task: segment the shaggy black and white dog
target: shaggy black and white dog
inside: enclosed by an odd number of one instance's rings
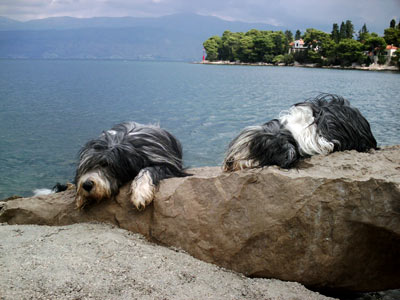
[[[362,152],[377,148],[377,143],[371,131],[369,123],[362,115],[357,108],[351,106],[348,101],[337,95],[323,94],[314,99],[296,104],[287,111],[282,112],[279,119],[274,119],[260,126],[251,126],[244,129],[230,144],[223,163],[223,170],[228,172],[248,168],[261,167],[271,165],[277,165],[283,168],[290,168],[301,158],[319,154],[326,155],[334,151],[355,150]]]
[[[127,122],[115,126],[111,129],[102,133],[97,139],[90,140],[81,150],[79,154],[79,164],[77,168],[75,182],[77,187],[76,208],[82,208],[91,200],[99,201],[105,198],[109,198],[117,195],[121,186],[132,180],[130,187],[131,201],[138,210],[144,209],[153,200],[159,181],[166,178],[187,176],[182,167],[182,148],[180,142],[167,131],[157,126],[149,125],[143,125],[133,122]]]

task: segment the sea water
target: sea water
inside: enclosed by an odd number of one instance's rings
[[[400,73],[286,67],[209,65],[169,62],[106,61],[92,60],[0,60],[0,199],[14,195],[29,196],[35,188],[50,188],[57,182],[64,183],[73,179],[79,149],[89,139],[96,137],[104,130],[119,122],[132,121],[148,124],[159,124],[177,137],[183,145],[185,166],[192,167],[220,165],[229,142],[243,127],[263,123],[278,116],[280,112],[293,104],[315,96],[322,92],[338,94],[346,98],[363,113],[369,121],[379,145],[400,144]]]

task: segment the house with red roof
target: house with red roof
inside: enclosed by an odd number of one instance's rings
[[[398,47],[397,47],[392,44],[393,45],[387,45],[386,48],[386,54],[390,59],[398,49]]]
[[[393,44],[391,45],[387,45],[385,50],[386,54],[386,64],[390,64],[392,60],[392,59],[395,55],[395,53],[399,48],[395,46]]]
[[[290,46],[289,51],[289,53],[295,53],[307,49],[306,45],[305,47],[304,45],[304,41],[301,39],[297,40],[294,40],[296,41],[290,43],[289,46]]]

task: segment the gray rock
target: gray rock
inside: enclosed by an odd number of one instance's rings
[[[29,225],[0,225],[0,299],[8,300],[25,299],[106,299],[119,300],[146,299],[150,300],[173,299],[208,299],[291,300],[295,299],[324,300],[332,299],[310,291],[300,284],[266,279],[249,279],[244,276],[195,259],[183,252],[149,243],[140,235],[105,224],[76,224],[62,227],[56,227]]]

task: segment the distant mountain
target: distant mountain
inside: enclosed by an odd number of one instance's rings
[[[14,29],[20,26],[21,22],[17,21],[4,17],[1,17],[0,15],[0,30],[5,30]]]
[[[0,16],[0,58],[15,58],[66,59],[70,58],[79,59],[89,58],[94,59],[129,59],[152,60],[177,60],[188,61],[201,59],[202,53],[202,44],[205,40],[213,35],[221,35],[226,29],[235,32],[241,31],[245,32],[254,28],[261,30],[284,30],[284,28],[263,24],[226,21],[215,17],[203,16],[192,14],[177,14],[154,18],[145,18],[125,17],[117,18],[101,17],[84,19],[68,17],[50,18],[20,22]]]

